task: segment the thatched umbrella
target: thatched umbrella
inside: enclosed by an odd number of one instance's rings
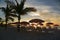
[[[46,26],[46,28],[50,29],[54,27],[53,26],[51,26],[55,24],[51,22],[50,22],[46,23],[47,28]]]
[[[33,23],[41,23],[46,21],[39,19],[38,19],[33,19],[28,22]]]
[[[11,24],[18,24],[19,23],[20,25],[20,22],[15,22],[13,23],[8,23]]]
[[[56,26],[60,26],[57,24],[53,25]]]
[[[26,26],[29,25],[29,22],[23,21],[24,22],[20,22],[20,25]]]
[[[55,23],[49,22],[45,24],[48,25],[46,26],[52,25]]]

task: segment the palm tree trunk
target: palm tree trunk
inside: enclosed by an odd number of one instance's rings
[[[5,30],[7,30],[7,26],[8,20],[6,16],[5,22],[6,20]]]
[[[20,15],[18,17],[18,21],[17,30],[19,33],[20,29],[20,19],[21,19]]]

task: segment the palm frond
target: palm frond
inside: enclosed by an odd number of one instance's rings
[[[11,17],[10,17],[7,19],[13,21],[15,20]]]
[[[37,10],[35,8],[31,7],[26,7],[25,10],[24,8],[20,14],[20,15],[24,15],[28,13],[26,12],[36,12]]]
[[[18,6],[19,4],[17,0],[16,0],[15,1]]]
[[[1,20],[2,20],[1,16],[0,19]]]
[[[9,14],[9,16],[15,17],[19,17],[15,14]]]
[[[20,15],[24,15],[28,13],[27,12],[26,10],[22,10],[22,13],[21,11]]]
[[[2,19],[0,16],[0,21],[1,23]]]
[[[25,1],[27,0],[21,0],[21,2],[19,6],[19,7],[21,11],[24,7]]]
[[[24,10],[24,11],[29,12],[36,12],[37,10],[33,7],[26,7]]]
[[[4,7],[0,7],[1,10],[4,11],[5,11],[5,8]]]
[[[6,0],[5,2],[9,5],[15,6],[15,3],[12,1]]]
[[[11,9],[15,8],[16,6],[14,2],[12,1],[7,0],[5,1]]]

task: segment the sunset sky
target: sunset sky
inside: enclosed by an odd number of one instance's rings
[[[33,7],[37,9],[37,12],[30,12],[25,15],[21,16],[21,21],[27,21],[32,19],[36,19],[36,18],[45,20],[47,22],[53,22],[60,25],[60,2],[59,4],[60,0],[26,0],[25,5],[25,7]],[[5,8],[6,4],[4,2],[4,0],[0,0],[0,7],[4,6]],[[3,11],[2,13],[0,9],[0,17],[4,18],[4,16]],[[10,1],[15,1],[13,0],[12,0]],[[19,0],[18,0],[19,2],[21,1]],[[16,19],[15,19],[16,21],[18,20]]]

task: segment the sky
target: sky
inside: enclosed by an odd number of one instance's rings
[[[37,9],[37,11],[35,12],[29,12],[25,15],[21,16],[21,21],[28,21],[32,19],[42,19],[46,21],[47,22],[52,22],[60,25],[60,0],[26,0],[25,5],[25,7],[33,7]],[[0,0],[0,7],[4,6],[5,8],[5,5],[4,0]],[[0,9],[0,17],[4,18],[4,14],[3,11],[2,13]],[[20,2],[20,0],[17,1]],[[18,20],[16,19],[15,19],[16,21]],[[13,1],[15,0],[10,0]]]

